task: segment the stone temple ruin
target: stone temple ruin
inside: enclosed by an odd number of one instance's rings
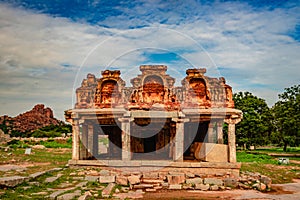
[[[130,170],[144,169],[153,170],[157,169],[164,170],[171,168],[205,174],[226,173],[230,172],[236,176],[239,174],[240,164],[236,162],[235,125],[242,119],[242,112],[234,108],[234,103],[232,99],[232,88],[226,83],[224,78],[213,78],[205,76],[206,69],[186,69],[186,76],[181,82],[181,87],[174,86],[175,79],[167,74],[167,66],[161,65],[142,65],[140,68],[141,74],[131,80],[132,87],[126,87],[125,82],[121,77],[121,72],[117,70],[108,70],[102,71],[102,78],[97,78],[90,73],[82,82],[81,87],[77,88],[76,93],[77,102],[74,109],[65,111],[65,119],[73,125],[73,149],[72,158],[68,163],[72,165],[109,166],[117,169],[122,168]],[[224,121],[228,126],[228,130],[223,132]]]

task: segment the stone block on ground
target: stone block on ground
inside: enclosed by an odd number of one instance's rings
[[[106,170],[102,169],[104,170],[102,170],[99,172],[100,176],[109,176],[110,175],[110,171]]]
[[[143,178],[142,181],[144,183],[150,183],[157,184],[161,184],[165,181],[162,180],[156,179],[147,179]]]
[[[99,182],[102,183],[114,183],[116,178],[115,176],[100,176],[99,178]]]
[[[10,177],[4,177],[0,178],[0,186],[13,187],[14,187],[22,183],[26,180],[28,179],[26,177],[18,176],[12,176]]]
[[[156,189],[152,188],[146,188],[145,191],[148,192],[156,192]]]
[[[186,183],[189,184],[199,184],[203,183],[203,179],[201,178],[189,178],[191,179],[186,179]]]
[[[91,198],[94,196],[90,193],[92,192],[86,191],[83,195],[78,198],[78,200],[86,200]]]
[[[188,172],[185,174],[187,178],[194,178],[195,176],[195,174]]]
[[[51,183],[55,181],[60,177],[58,176],[54,176],[56,177],[49,177],[45,179],[46,184],[47,183]]]
[[[209,190],[210,186],[209,184],[196,184],[195,187],[196,190],[200,190],[205,191]]]
[[[171,184],[175,185],[173,184],[179,184],[184,183],[186,179],[185,180],[185,175],[183,174],[177,174],[179,175],[173,174],[175,175],[167,175],[167,179],[169,184],[171,185]]]
[[[90,182],[94,182],[98,181],[99,177],[97,176],[85,176],[85,180],[89,181]]]
[[[81,195],[81,191],[80,190],[76,190],[76,191],[69,193],[67,193],[57,197],[57,200],[71,200],[75,198],[76,197]]]
[[[141,182],[140,177],[141,176],[136,175],[132,175],[128,177],[128,180],[131,185],[137,184]]]
[[[180,184],[170,184],[169,187],[169,189],[174,190],[181,190],[182,189],[182,185]]]
[[[30,174],[29,177],[30,179],[34,179],[39,177],[45,174],[47,172],[43,171],[41,172],[37,172],[33,174]]]
[[[151,184],[137,184],[139,185],[134,185],[133,188],[136,189],[141,189],[147,188],[151,188],[155,187]]]
[[[150,179],[158,179],[159,177],[159,173],[157,172],[146,172],[148,173],[143,173],[143,178]]]
[[[128,178],[125,176],[116,176],[116,183],[123,186],[127,186],[128,184]]]
[[[238,183],[236,179],[232,178],[225,178],[224,181],[224,186],[226,187],[230,187],[234,188],[238,186]]]
[[[57,198],[57,196],[58,196],[66,191],[67,190],[60,190],[56,191],[52,193],[49,195],[49,199],[52,199],[53,200]]]
[[[223,185],[223,181],[219,179],[213,178],[204,178],[204,184],[215,185],[222,186]]]
[[[210,188],[210,190],[214,191],[218,191],[219,190],[219,186],[217,185],[211,185]]]
[[[182,185],[182,189],[183,189],[187,190],[194,189],[193,184],[189,183],[190,184],[184,184]]]
[[[106,188],[105,187],[102,191],[102,197],[109,198],[112,191],[115,186],[115,183],[109,183]]]

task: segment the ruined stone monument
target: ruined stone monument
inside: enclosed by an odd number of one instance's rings
[[[167,66],[161,65],[142,65],[140,68],[141,74],[131,79],[132,87],[126,87],[125,82],[121,77],[121,72],[117,70],[112,71],[108,70],[102,71],[102,78],[97,78],[89,73],[76,92],[76,100],[75,108],[65,111],[65,119],[73,125],[73,149],[72,158],[69,162],[70,165],[83,165],[106,166],[117,168],[137,169],[172,168],[204,174],[210,174],[230,172],[238,176],[240,165],[236,160],[235,125],[242,119],[242,112],[234,108],[234,103],[232,99],[232,88],[226,83],[224,78],[212,78],[204,75],[207,69],[186,69],[186,76],[181,82],[181,86],[175,86],[175,79],[167,74]],[[228,123],[228,130],[226,136],[228,142],[224,144],[223,123]]]

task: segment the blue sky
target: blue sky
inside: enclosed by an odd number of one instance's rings
[[[215,77],[224,76],[235,92],[240,91],[248,91],[266,100],[270,107],[277,101],[277,96],[284,88],[300,83],[300,61],[299,57],[300,47],[300,1],[282,1],[278,0],[268,1],[253,0],[245,1],[200,1],[195,0],[175,1],[146,0],[142,1],[106,1],[96,0],[92,1],[68,0],[1,0],[0,8],[0,115],[6,114],[14,116],[31,108],[37,103],[42,103],[54,109],[55,114],[58,118],[63,119],[63,111],[73,107],[73,88],[77,88],[84,76],[91,72],[100,78],[100,71],[107,68],[120,70],[129,87],[129,80],[138,73],[138,66],[142,64],[168,64],[168,71],[176,80],[177,86],[185,75],[185,70],[190,67],[207,67],[207,74]]]

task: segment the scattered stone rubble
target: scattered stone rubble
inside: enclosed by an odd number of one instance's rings
[[[133,199],[142,197],[144,192],[156,192],[160,190],[187,190],[212,191],[238,189],[255,189],[261,191],[270,191],[272,182],[271,179],[258,173],[242,172],[239,178],[232,177],[230,174],[211,176],[199,174],[185,173],[173,171],[165,172],[140,172],[134,173],[110,171],[105,169],[94,169],[90,168],[82,169],[75,169],[67,175],[74,181],[72,182],[62,182],[57,188],[48,188],[48,191],[43,193],[48,199],[69,199],[78,198],[82,200],[92,198],[107,198],[111,197],[123,199],[128,198]],[[27,180],[29,186],[38,185],[46,183],[51,183],[59,179],[63,174],[63,172],[58,172],[57,174],[45,179],[44,183],[36,182],[34,179],[48,172],[63,171],[61,168],[57,168],[50,170],[36,173],[26,177],[17,176],[0,178],[0,187],[14,187]],[[89,188],[87,183],[98,183],[97,188]],[[33,195],[42,195],[38,193]]]

